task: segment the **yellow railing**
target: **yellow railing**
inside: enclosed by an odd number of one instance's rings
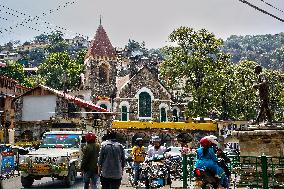
[[[217,123],[216,123],[212,121],[206,121],[200,122],[202,121],[182,122],[154,122],[148,121],[150,122],[130,121],[116,121],[116,120],[112,122],[112,128],[115,129],[167,129],[186,130],[197,130],[216,131],[217,129]]]

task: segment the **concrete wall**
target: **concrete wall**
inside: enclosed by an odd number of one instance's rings
[[[241,156],[260,156],[264,154],[264,155],[271,156],[275,156],[279,157],[280,156],[284,157],[284,130],[255,130],[251,131],[234,131],[233,134],[235,137],[239,139],[240,153]]]

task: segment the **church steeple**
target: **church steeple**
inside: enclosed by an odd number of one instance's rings
[[[95,59],[116,59],[116,52],[109,39],[106,32],[103,27],[102,24],[102,20],[100,15],[100,19],[99,21],[100,23],[95,35],[94,39],[91,42],[91,44],[88,50],[86,57],[87,58],[91,56]]]

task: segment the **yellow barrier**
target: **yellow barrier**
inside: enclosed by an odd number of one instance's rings
[[[217,131],[217,123],[211,121],[201,122],[196,121],[190,122],[154,122],[148,121],[150,122],[130,121],[113,121],[112,124],[112,128],[115,129],[167,129],[186,130],[200,130],[213,131]]]

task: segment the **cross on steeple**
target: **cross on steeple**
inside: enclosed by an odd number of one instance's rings
[[[101,26],[102,24],[102,16],[100,14],[100,19],[99,20]]]

